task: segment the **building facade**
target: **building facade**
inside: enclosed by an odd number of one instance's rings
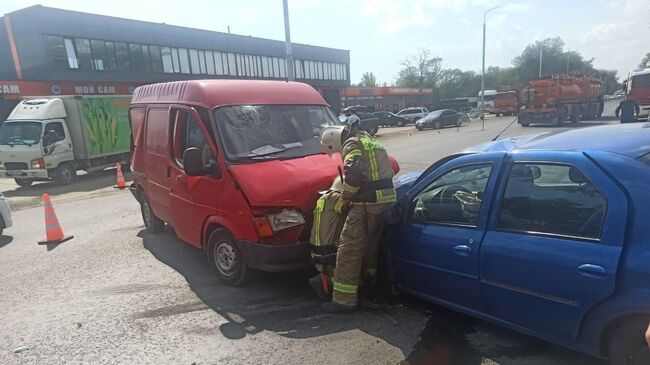
[[[367,106],[374,106],[376,110],[387,110],[395,113],[404,108],[421,106],[431,108],[433,103],[433,90],[429,88],[388,87],[348,87],[343,90],[341,98],[341,105],[345,107],[358,105]]]
[[[20,97],[65,94],[122,94],[132,92],[135,86],[157,82],[206,78],[286,80],[285,42],[281,41],[139,21],[57,9],[37,5],[6,14],[0,20],[0,101],[0,109],[12,108]],[[342,90],[349,85],[349,51],[301,44],[292,43],[296,81],[305,82],[318,89],[335,110],[339,110]]]

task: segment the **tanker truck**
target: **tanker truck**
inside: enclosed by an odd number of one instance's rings
[[[573,74],[569,75],[553,75],[530,81],[521,92],[522,105],[518,114],[518,123],[523,126],[528,126],[535,123],[561,125],[569,119],[572,123],[576,123],[580,120],[591,120],[599,118],[602,114],[604,106],[604,98],[602,81],[582,74]]]

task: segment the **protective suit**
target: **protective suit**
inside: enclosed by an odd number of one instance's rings
[[[369,135],[359,129],[358,122],[344,128],[332,127],[325,128],[321,135],[321,143],[326,151],[333,153],[340,151],[344,164],[343,189],[337,210],[342,211],[347,208],[348,212],[341,233],[336,259],[336,266],[334,270],[332,302],[323,304],[323,310],[330,312],[350,311],[356,308],[358,300],[358,287],[364,280],[371,284],[376,280],[379,248],[383,225],[382,213],[391,207],[396,201],[396,194],[392,184],[393,170],[387,153],[383,147]]]

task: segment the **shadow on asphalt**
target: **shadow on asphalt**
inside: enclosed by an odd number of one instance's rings
[[[106,170],[87,174],[79,175],[75,181],[71,184],[63,186],[53,182],[35,182],[32,186],[26,187],[18,187],[15,189],[1,192],[9,198],[16,197],[39,197],[45,193],[55,196],[72,192],[89,192],[109,187],[115,185],[116,181],[116,174],[115,169],[108,169]],[[131,177],[130,173],[124,172],[125,180],[130,181]]]
[[[200,298],[199,302],[157,308],[141,313],[138,317],[151,317],[168,316],[200,310],[212,309],[228,321],[217,328],[205,328],[205,324],[197,324],[196,331],[218,334],[232,340],[238,340],[267,330],[289,338],[304,339],[353,330],[360,330],[401,349],[407,358],[402,365],[481,365],[486,357],[495,360],[502,365],[513,365],[523,363],[540,364],[544,362],[528,361],[533,357],[550,351],[560,354],[560,361],[567,360],[576,365],[600,364],[597,359],[550,344],[426,302],[409,296],[400,296],[396,302],[379,310],[362,310],[353,315],[332,315],[323,313],[307,282],[310,273],[303,272],[270,273],[253,271],[247,285],[243,287],[229,287],[219,282],[209,266],[204,252],[179,240],[171,228],[166,227],[165,232],[156,236],[142,229],[137,235],[143,239],[144,246],[157,259],[183,275],[193,292]],[[423,314],[430,318],[420,336],[420,342],[412,350],[413,323],[421,324]]]
[[[484,359],[492,360],[491,364],[508,365],[531,364],[548,364],[552,357],[561,364],[582,365],[606,365],[606,362],[535,338],[520,334],[500,326],[413,298],[408,298],[408,307],[418,309],[431,315],[426,327],[420,336],[420,341],[415,349],[401,365],[480,365],[485,364]]]
[[[0,235],[0,248],[1,248],[12,242],[14,240],[13,236],[2,235],[1,237]]]
[[[137,235],[143,239],[144,247],[160,261],[184,276],[191,289],[200,299],[202,303],[154,309],[155,313],[141,313],[142,317],[169,315],[210,308],[225,318],[227,322],[214,329],[196,328],[199,330],[222,334],[226,338],[235,340],[254,335],[262,331],[271,331],[289,338],[304,339],[353,330],[359,330],[381,339],[402,350],[405,355],[411,351],[414,320],[422,325],[422,314],[408,310],[402,305],[391,305],[379,310],[361,310],[354,315],[334,315],[322,313],[319,302],[306,281],[311,273],[303,272],[266,273],[254,271],[244,287],[229,287],[219,282],[209,265],[203,251],[182,242],[174,235],[173,230],[167,227],[164,233],[157,235],[151,234],[144,230]]]

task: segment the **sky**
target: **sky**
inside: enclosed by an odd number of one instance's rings
[[[549,37],[560,36],[566,43],[565,49],[578,51],[586,58],[595,58],[594,65],[598,68],[619,70],[619,75],[627,75],[650,50],[650,0],[644,0],[336,0],[289,0],[291,39],[295,42],[351,50],[351,82],[358,83],[363,72],[372,71],[380,83],[393,84],[403,59],[423,49],[430,50],[432,55],[442,57],[444,68],[457,68],[480,72],[481,62],[483,12],[495,6],[501,6],[487,15],[486,66],[510,66],[514,57],[521,53],[527,44]],[[144,1],[122,0],[1,0],[0,15],[35,4],[79,11],[225,32],[230,27],[232,33],[279,40],[284,40],[282,0],[168,0]]]

